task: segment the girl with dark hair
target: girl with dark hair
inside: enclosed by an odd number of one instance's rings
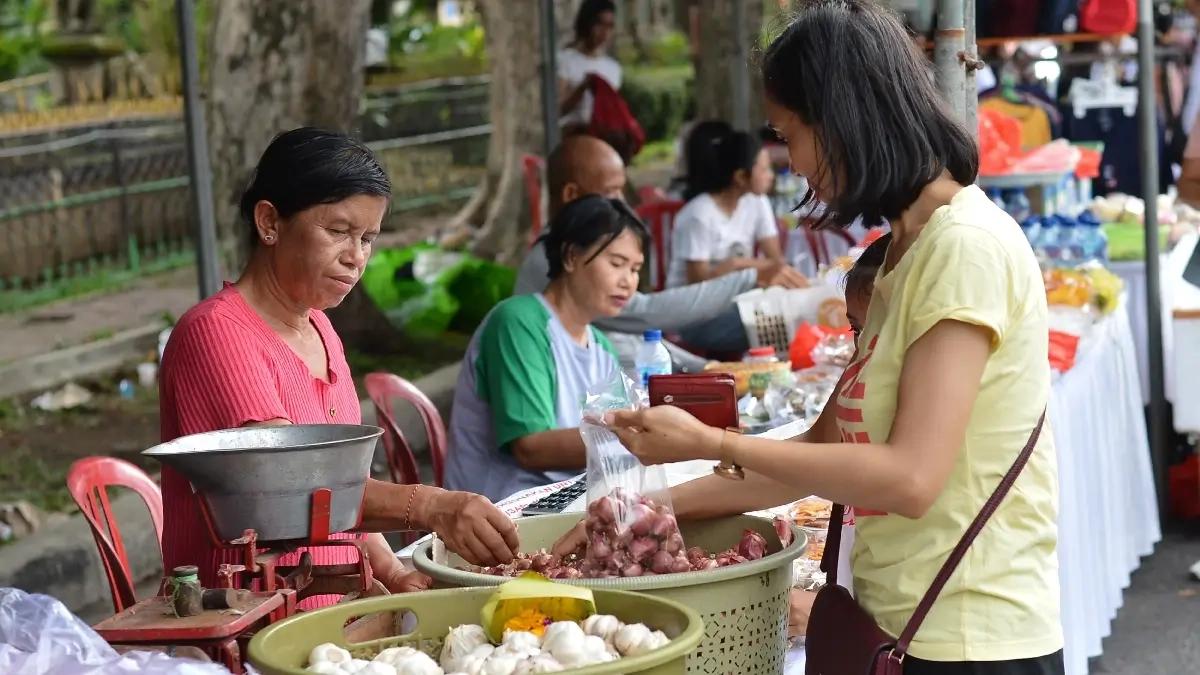
[[[341,343],[323,310],[340,304],[361,276],[391,197],[390,180],[369,149],[342,134],[302,127],[279,135],[267,147],[239,204],[254,248],[239,280],[185,312],[174,328],[162,359],[160,375],[160,423],[163,442],[185,435],[238,427],[295,424],[360,424],[360,405]],[[517,547],[516,532],[508,518],[480,495],[368,480],[363,505],[363,528],[370,530],[433,530],[462,555],[481,562],[510,560]],[[168,570],[178,565],[198,565],[202,584],[215,587],[220,563],[241,563],[238,551],[213,548],[188,479],[165,465],[162,474],[164,516],[163,557]],[[391,592],[423,589],[430,580],[404,569],[381,534],[351,535],[365,538],[374,574]],[[317,547],[308,548],[314,564],[356,563],[353,547]],[[337,601],[337,596],[317,596],[303,601],[305,609]],[[280,564],[297,564],[301,550],[284,558]]]
[[[899,636],[954,547],[1010,469],[1019,468],[1013,487],[994,510],[932,605],[902,661],[905,674],[1061,674],[1063,670],[1057,555],[1057,476],[1053,435],[1039,426],[1050,392],[1046,295],[1038,265],[1017,224],[974,185],[979,157],[971,134],[951,116],[926,73],[927,64],[894,14],[864,0],[809,0],[766,52],[762,64],[769,123],[788,145],[792,170],[808,178],[812,198],[827,204],[826,221],[844,227],[861,215],[867,223],[886,218],[893,228],[858,340],[858,354],[813,428],[794,440],[779,441],[732,434],[705,426],[679,408],[667,406],[614,414],[609,421],[626,446],[646,464],[696,459],[719,460],[745,467],[743,483],[713,476],[673,489],[672,501],[679,518],[704,518],[757,510],[815,494],[854,507],[853,587],[856,601],[891,637]],[[1033,451],[1023,468],[1013,464],[1027,446]]]
[[[635,294],[648,235],[643,224],[623,201],[589,194],[565,205],[550,223],[543,240],[551,281],[542,293],[511,297],[495,307],[471,339],[456,388],[450,428],[446,483],[451,488],[475,491],[498,500],[526,488],[553,483],[577,475],[586,465],[586,451],[577,427],[581,420],[580,401],[590,388],[604,384],[618,369],[617,358],[607,338],[590,324],[597,319],[616,317]]]
[[[781,264],[783,259],[774,212],[766,195],[774,181],[769,158],[760,141],[748,133],[701,123],[687,142],[687,186],[683,195],[688,202],[678,214],[673,227],[667,285],[673,287],[700,282],[736,270],[752,267],[762,269]],[[756,246],[764,257],[755,259]]]
[[[565,133],[573,133],[586,129],[591,122],[594,99],[590,88],[589,77],[593,75],[604,79],[613,90],[619,90],[622,82],[622,69],[618,62],[606,53],[614,31],[616,6],[611,0],[584,0],[576,15],[574,23],[574,40],[557,54],[557,65],[559,84],[560,113],[564,116],[561,121],[565,128]]]

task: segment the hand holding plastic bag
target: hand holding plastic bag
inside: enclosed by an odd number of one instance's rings
[[[229,675],[229,671],[219,664],[172,657],[156,652],[133,652],[119,654],[82,620],[75,616],[61,603],[50,596],[27,593],[15,588],[1,588],[0,593],[0,673],[20,673],[24,675],[122,675],[133,673],[144,675]]]
[[[691,567],[671,504],[665,470],[660,466],[645,467],[622,444],[616,435],[602,424],[606,413],[616,410],[635,409],[643,405],[642,393],[619,369],[604,387],[589,394],[584,404],[581,432],[587,449],[588,513],[586,520],[587,552],[582,571],[585,577],[629,577],[690,571]]]

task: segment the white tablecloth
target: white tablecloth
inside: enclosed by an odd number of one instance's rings
[[[1138,377],[1137,355],[1128,315],[1120,309],[1098,324],[1073,369],[1064,374],[1053,386],[1049,414],[1058,454],[1060,491],[1059,540],[1060,578],[1067,675],[1086,675],[1088,658],[1101,654],[1101,640],[1110,634],[1110,625],[1122,603],[1122,592],[1129,585],[1130,574],[1161,538],[1156,499]]]
[[[1146,293],[1146,270],[1144,261],[1112,262],[1108,267],[1125,282],[1125,297],[1135,351],[1137,371],[1143,405],[1149,404],[1148,327],[1148,305]],[[1170,257],[1164,254],[1160,259],[1160,296],[1163,332],[1164,366],[1164,391],[1168,401],[1174,400],[1174,373],[1170,356],[1173,345],[1171,292],[1173,275]]]

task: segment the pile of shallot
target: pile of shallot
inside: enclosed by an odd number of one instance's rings
[[[756,531],[747,529],[736,546],[715,554],[696,546],[686,548],[676,520],[669,507],[643,496],[631,496],[620,489],[589,504],[585,524],[587,538],[585,555],[573,554],[561,557],[542,551],[521,555],[507,564],[467,570],[497,576],[517,576],[526,571],[534,571],[553,579],[633,577],[709,570],[762,558],[767,552],[767,540]],[[785,546],[791,543],[791,528],[786,521],[777,521],[775,528]]]

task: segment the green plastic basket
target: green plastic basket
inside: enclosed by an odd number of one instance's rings
[[[428,591],[363,599],[300,614],[274,624],[259,632],[250,642],[248,652],[250,663],[264,675],[306,675],[304,667],[312,647],[328,642],[342,646],[357,658],[369,658],[386,648],[400,646],[414,647],[438,660],[447,631],[458,625],[480,622],[480,610],[496,589],[487,587]],[[675,602],[636,593],[613,590],[595,590],[594,597],[598,613],[613,614],[626,623],[643,623],[667,634],[672,640],[667,646],[653,652],[604,664],[563,671],[572,675],[614,675],[624,673],[651,675],[683,675],[685,659],[703,637],[703,621],[695,611]],[[415,619],[415,627],[399,635],[401,625],[408,627]]]
[[[632,578],[573,580],[565,582],[595,589],[632,590],[675,601],[697,611],[703,619],[706,632],[697,649],[687,657],[687,673],[722,674],[732,673],[763,674],[782,672],[787,646],[786,634],[793,561],[804,552],[807,542],[806,535],[793,525],[794,542],[783,548],[770,520],[744,515],[705,521],[681,521],[680,525],[686,546],[701,546],[710,551],[721,551],[738,542],[744,529],[757,530],[768,541],[768,555],[761,559],[714,570]],[[446,565],[436,564],[431,555],[432,541],[417,547],[412,561],[417,568],[443,586],[496,586],[508,579],[460,570],[462,559],[450,553]],[[517,519],[522,549],[530,551],[548,547],[579,521],[581,514],[575,513]]]

